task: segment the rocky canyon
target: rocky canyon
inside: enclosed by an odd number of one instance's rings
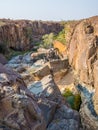
[[[3,130],[98,130],[98,78],[97,80],[98,72],[98,15],[93,17],[76,21],[71,21],[61,24],[61,22],[46,22],[40,21],[18,20],[9,20],[4,19],[0,20],[0,56],[0,129]],[[41,40],[43,35],[53,33],[57,35],[63,34],[59,32],[63,32],[66,43],[63,44],[55,39],[54,43],[54,48],[38,48],[36,52],[31,50],[35,45],[35,43]],[[8,49],[14,49],[14,51],[20,50],[23,51],[30,51],[13,57],[8,61],[2,53],[3,49],[2,46],[5,46],[5,53],[8,53]]]

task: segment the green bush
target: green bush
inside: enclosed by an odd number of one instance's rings
[[[42,44],[44,48],[51,48],[53,46],[54,34],[52,33],[48,34],[43,35],[42,40]]]
[[[75,96],[74,94],[74,108],[75,110],[79,110],[80,108],[81,102],[81,98],[80,94],[76,94]]]
[[[65,29],[63,29],[63,30],[59,32],[59,34],[55,36],[55,40],[56,40],[63,43],[64,44],[66,44],[65,33]]]
[[[79,111],[81,103],[81,98],[80,94],[74,94],[68,89],[66,89],[65,93],[63,95],[66,99],[66,101],[70,104],[71,108]]]
[[[68,89],[66,89],[65,93],[62,95],[65,97],[73,96],[73,93]]]

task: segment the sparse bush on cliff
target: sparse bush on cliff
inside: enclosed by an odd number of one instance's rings
[[[51,48],[53,46],[53,42],[54,40],[59,41],[64,44],[66,44],[65,31],[65,29],[64,29],[61,31],[56,35],[55,35],[52,33],[43,35],[42,40],[42,46],[46,48]]]
[[[55,40],[56,40],[64,44],[66,43],[65,34],[65,29],[63,29],[63,30],[59,32],[59,34],[55,36]]]
[[[60,22],[63,27],[64,27],[62,31],[61,31],[55,36],[55,40],[60,42],[64,44],[67,44],[70,38],[73,31],[74,27],[75,26],[77,22],[73,20],[71,21],[62,21]]]
[[[68,89],[66,89],[65,93],[63,95],[66,99],[67,101],[73,109],[78,110],[79,110],[81,103],[81,98],[80,94],[74,94]]]

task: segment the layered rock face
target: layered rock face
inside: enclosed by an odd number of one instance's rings
[[[88,130],[90,129],[90,125],[92,130],[97,130],[98,128],[97,124],[96,122],[94,126],[91,122],[90,124],[90,122],[95,120],[98,121],[97,117],[98,111],[98,94],[97,96],[98,90],[98,78],[97,80],[98,74],[98,17],[94,17],[87,19],[83,20],[79,23],[76,26],[70,40],[68,51],[69,62],[72,67],[73,67],[75,71],[78,76],[79,81],[83,88],[85,87],[85,90],[82,91],[82,97],[84,94],[84,96],[86,100],[85,101],[83,97],[83,101],[84,105],[82,105],[81,111],[81,115],[83,118],[82,122],[83,121],[85,125],[84,129]],[[87,95],[86,90],[87,88],[88,93]],[[88,94],[92,95],[91,96],[90,95],[88,99]],[[94,110],[93,109],[93,104],[94,106]],[[92,116],[93,114],[93,118]],[[80,90],[81,92],[81,89]],[[95,113],[94,111],[95,110]]]
[[[63,26],[61,26],[59,22],[47,22],[37,21],[21,20],[16,21],[8,20],[0,20],[1,21],[0,28],[0,45],[5,46],[9,48],[9,47],[16,50],[26,50],[33,46],[32,43],[40,40],[42,36],[42,35],[52,33],[50,32],[57,33],[62,30]]]
[[[69,50],[69,62],[77,72],[80,76],[81,81],[87,84],[93,85],[94,84],[93,75],[93,64],[97,59],[97,53],[98,43],[98,39],[97,32],[98,34],[97,25],[97,20],[92,22],[90,19],[82,21],[78,26],[77,24],[77,26],[72,37],[72,39],[70,43]]]

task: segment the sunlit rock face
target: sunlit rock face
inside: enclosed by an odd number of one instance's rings
[[[98,26],[97,28],[98,23],[97,21],[98,17],[94,17],[96,18],[92,18],[90,19],[84,20],[77,25],[73,34],[69,47],[69,62],[77,72],[78,73],[81,80],[82,81],[87,84],[88,84],[92,85],[94,81],[93,78],[93,63],[96,62],[96,61],[98,57],[97,55],[98,51],[97,52],[98,48],[98,38],[97,33],[98,35],[98,28],[97,30]]]
[[[6,46],[6,48],[11,48],[17,50],[26,50],[31,48],[32,47],[33,47],[32,43],[39,41],[44,34],[48,34],[52,32],[56,34],[60,32],[62,30],[63,26],[61,26],[59,22],[49,22],[37,21],[21,20],[14,21],[10,20],[2,20],[4,19],[0,20],[1,21],[0,28],[0,43],[2,46]]]
[[[78,82],[80,83],[82,87],[84,87],[87,92],[91,95],[88,101],[88,95],[83,91],[79,88],[79,90],[80,90],[83,103],[81,107],[80,112],[83,124],[85,129],[87,130],[91,129],[94,130],[98,129],[97,123],[98,123],[97,115],[98,113],[98,105],[97,107],[98,101],[98,81],[97,79],[98,75],[97,71],[98,73],[98,17],[91,17],[93,18],[86,19],[81,21],[76,25],[72,35],[71,34],[70,42],[68,47],[68,51],[69,63],[73,68],[75,70],[75,74],[76,74],[78,78]],[[96,124],[92,123],[92,119],[94,123]],[[96,123],[95,121],[96,119]]]

